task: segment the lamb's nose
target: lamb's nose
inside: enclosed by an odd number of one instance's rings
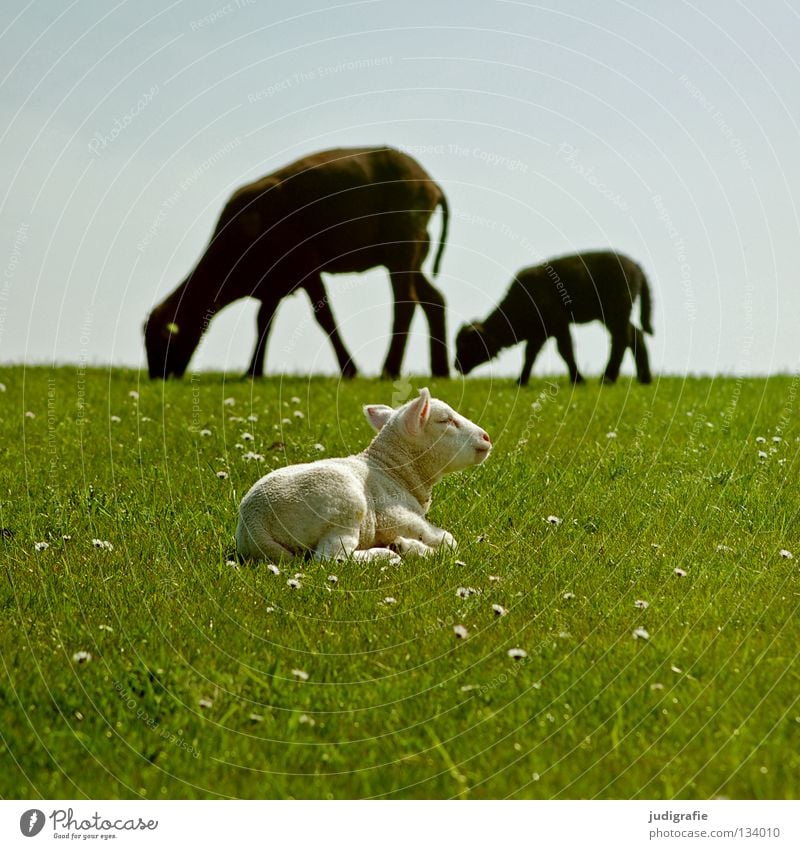
[[[488,434],[489,433],[483,432],[482,436],[482,440],[487,442],[491,445],[491,440]]]

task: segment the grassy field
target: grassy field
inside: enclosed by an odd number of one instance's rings
[[[496,448],[486,465],[443,481],[435,491],[431,518],[460,541],[459,551],[383,569],[378,565],[290,563],[277,576],[263,566],[230,564],[238,500],[257,477],[280,465],[360,450],[371,436],[359,406],[367,402],[390,403],[396,388],[374,380],[268,379],[256,384],[209,375],[168,384],[141,382],[136,372],[8,367],[0,370],[2,625],[0,632],[0,797],[148,797],[783,798],[797,796],[800,767],[800,439],[798,379],[660,379],[653,386],[571,387],[561,378],[519,390],[511,381],[440,381],[412,378],[490,431]],[[507,656],[512,647],[528,652],[522,661]],[[454,625],[467,627],[468,639],[456,638]],[[286,583],[301,571],[299,590]]]

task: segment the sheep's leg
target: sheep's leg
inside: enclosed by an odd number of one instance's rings
[[[262,300],[257,316],[257,338],[254,353],[245,375],[254,378],[263,376],[267,341],[279,301],[270,301]]]
[[[350,355],[341,338],[330,305],[329,298],[320,275],[312,275],[303,284],[309,297],[316,321],[327,335],[331,343],[338,361],[343,377],[350,378],[357,376],[357,370]]]
[[[640,383],[644,384],[648,384],[652,382],[652,376],[650,370],[648,353],[646,348],[644,336],[641,330],[632,324],[629,324],[628,332],[629,338],[629,346],[633,352],[636,364],[637,373],[637,377]]]
[[[603,382],[609,384],[613,384],[618,378],[621,365],[624,354],[628,346],[628,337],[627,328],[620,330],[611,330],[612,337],[610,357],[603,376]]]
[[[414,277],[414,286],[417,299],[421,305],[429,325],[431,374],[437,377],[449,377],[449,367],[446,337],[446,314],[444,297],[441,292],[419,271]]]
[[[526,344],[524,363],[522,371],[517,381],[520,386],[527,386],[530,378],[531,371],[538,354],[543,346],[544,339],[529,339]]]
[[[396,564],[401,561],[401,556],[387,548],[375,548],[360,550],[356,548],[359,541],[359,536],[357,531],[351,534],[332,533],[320,540],[313,554],[313,559],[317,561],[332,560],[344,560],[351,559],[359,561],[368,561],[380,559],[384,559]]]
[[[584,378],[579,371],[575,359],[574,352],[570,330],[568,324],[557,332],[556,337],[558,349],[569,370],[570,378],[573,384],[579,384],[584,382]]]
[[[394,312],[393,325],[390,346],[381,372],[385,378],[394,379],[399,377],[406,346],[409,329],[416,305],[411,288],[411,279],[409,274],[391,271],[390,275],[394,298]]]

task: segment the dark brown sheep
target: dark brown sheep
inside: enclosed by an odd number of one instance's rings
[[[150,378],[182,377],[212,317],[225,306],[246,296],[261,300],[257,321],[257,340],[248,375],[262,376],[267,338],[279,301],[300,288],[307,292],[317,321],[329,337],[344,376],[354,376],[357,370],[338,332],[321,274],[359,272],[381,265],[389,270],[394,296],[394,322],[390,346],[383,368],[384,376],[395,377],[399,375],[415,304],[421,304],[429,325],[432,374],[448,376],[444,298],[420,270],[429,249],[428,222],[438,205],[443,209],[443,228],[433,271],[436,276],[446,240],[448,211],[445,194],[414,159],[392,148],[329,149],[303,158],[236,191],[225,206],[206,251],[188,277],[148,316],[144,331]]]
[[[611,354],[603,376],[603,382],[612,383],[617,379],[625,350],[630,346],[635,358],[638,380],[648,384],[652,380],[643,332],[630,322],[633,304],[640,294],[641,329],[652,335],[650,290],[646,277],[638,264],[623,255],[607,251],[566,256],[524,269],[516,276],[503,300],[485,321],[463,326],[456,339],[456,369],[463,374],[494,357],[502,349],[526,340],[524,365],[518,381],[521,386],[527,385],[536,356],[547,339],[552,336],[556,338],[559,352],[567,365],[573,383],[584,382],[575,362],[569,324],[602,321],[611,335]]]

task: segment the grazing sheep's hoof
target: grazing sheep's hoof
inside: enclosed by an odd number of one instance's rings
[[[604,375],[601,382],[606,385],[612,385],[616,382],[616,378],[615,377],[611,377],[607,375]]]
[[[649,374],[638,378],[639,383],[643,385],[647,385],[652,383],[652,376]]]
[[[358,371],[356,367],[353,363],[348,361],[341,371],[342,377],[346,379],[350,379],[354,378],[358,376]]]

